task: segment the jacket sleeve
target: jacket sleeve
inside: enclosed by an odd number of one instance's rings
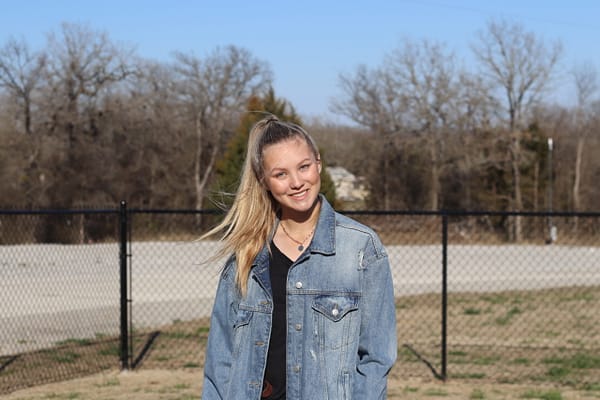
[[[233,344],[232,329],[233,324],[232,319],[232,309],[237,291],[233,277],[234,271],[231,260],[223,271],[220,278],[216,294],[211,317],[209,335],[207,345],[204,369],[204,375],[202,393],[202,400],[222,400],[226,399],[226,394],[232,361]]]
[[[387,379],[389,372],[396,360],[397,352],[396,318],[394,292],[391,272],[387,255],[383,251],[377,256],[373,256],[371,262],[366,262],[364,266],[362,306],[362,316],[359,341],[357,369],[353,385],[354,398],[367,400],[374,399],[385,399],[387,395]]]

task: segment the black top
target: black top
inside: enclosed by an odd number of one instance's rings
[[[286,285],[288,272],[293,262],[279,250],[273,242],[271,242],[271,253],[269,261],[270,276],[273,300],[273,313],[272,326],[268,351],[266,368],[263,386],[263,399],[276,400],[281,400],[286,398],[286,354],[287,330],[286,305]]]

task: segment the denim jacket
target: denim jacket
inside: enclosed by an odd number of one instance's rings
[[[322,207],[312,242],[289,270],[287,281],[287,399],[319,400],[324,399],[347,400],[386,399],[387,376],[396,359],[397,349],[395,309],[392,279],[387,254],[378,237],[371,229],[334,211],[321,195]],[[235,261],[232,257],[226,264],[221,274],[213,310],[207,347],[202,400],[260,400],[269,343],[272,315],[272,300],[269,273],[269,254],[266,245],[256,258],[251,269],[246,296],[242,298],[235,283]]]

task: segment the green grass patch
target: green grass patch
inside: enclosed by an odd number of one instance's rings
[[[469,399],[486,399],[485,394],[482,390],[478,389],[474,389],[471,393],[469,397]]]
[[[72,352],[68,351],[70,352],[65,352],[57,353],[53,354],[52,359],[57,362],[60,363],[73,363],[82,357],[79,353]]]
[[[497,325],[503,326],[508,324],[515,316],[520,314],[522,313],[521,309],[517,307],[513,307],[503,316],[496,319],[495,321]]]
[[[480,373],[462,373],[450,374],[453,379],[476,379],[474,380],[484,379],[487,377],[485,373],[478,372]]]
[[[204,334],[208,334],[210,329],[210,327],[208,326],[203,326],[196,329],[196,334],[200,335]]]
[[[553,380],[560,380],[565,377],[571,373],[571,369],[567,367],[561,366],[556,366],[548,369],[546,373],[546,376]]]
[[[468,315],[479,315],[481,314],[481,310],[478,308],[477,308],[470,307],[463,310],[463,314]]]
[[[74,400],[79,399],[81,398],[81,394],[77,392],[69,392],[71,393],[60,394],[52,393],[45,396],[46,399],[65,400]]]
[[[531,399],[554,400],[562,400],[563,398],[561,392],[554,390],[545,391],[535,390],[530,390],[519,396],[524,399]]]
[[[516,365],[521,365],[526,366],[531,365],[531,361],[529,359],[520,357],[521,358],[517,358],[511,361],[511,364]]]
[[[600,383],[585,383],[587,384],[582,385],[583,390],[593,392],[597,391],[600,392]]]
[[[193,362],[189,362],[184,364],[183,363],[183,368],[199,368],[202,366],[198,363]]]
[[[179,390],[183,390],[187,389],[191,387],[191,385],[187,384],[179,383],[181,384],[176,384],[174,387],[174,389]]]
[[[97,387],[108,387],[119,386],[120,384],[120,382],[118,378],[110,378],[112,379],[108,379],[100,384],[94,385]]]
[[[88,346],[94,343],[93,342],[93,341],[89,339],[79,339],[71,338],[69,339],[68,339],[56,342],[56,345],[59,346],[75,345],[78,346]]]
[[[112,344],[110,345],[99,350],[98,349],[98,354],[104,356],[119,356],[120,354],[120,349],[119,345],[116,344]]]
[[[493,295],[487,295],[481,296],[482,300],[494,305],[505,304],[509,299],[506,295],[500,294],[495,294]]]
[[[420,390],[418,389],[420,388],[407,386],[403,388],[403,392],[406,393],[416,393]]]
[[[428,389],[423,393],[427,396],[432,397],[444,397],[448,396],[448,392],[446,390],[435,388],[430,388],[432,389]]]
[[[566,368],[579,369],[600,369],[600,356],[596,355],[589,354],[583,353],[578,353],[570,357],[548,357],[543,359],[542,362],[546,364],[555,364]]]
[[[560,298],[559,301],[564,302],[578,301],[591,302],[595,300],[595,298],[593,292],[585,290],[582,290],[575,293],[572,293],[567,296],[563,297]]]

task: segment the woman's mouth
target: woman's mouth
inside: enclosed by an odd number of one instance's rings
[[[291,197],[298,198],[304,197],[308,192],[308,189],[305,190],[294,194],[291,194]]]

